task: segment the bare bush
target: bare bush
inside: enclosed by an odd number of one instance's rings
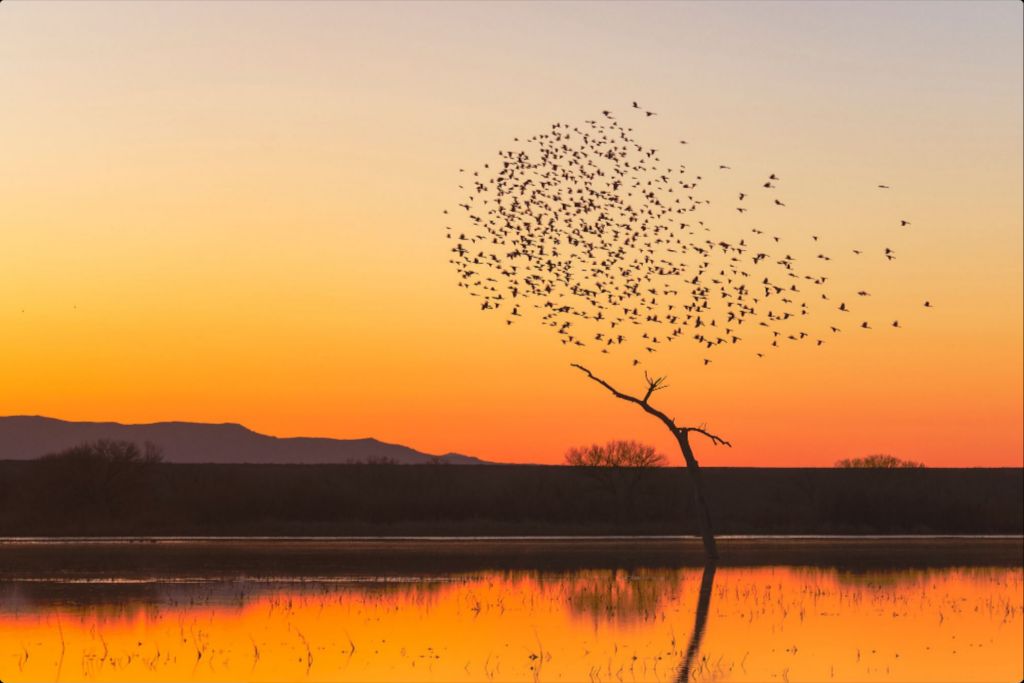
[[[887,454],[873,454],[861,458],[843,459],[836,461],[835,467],[840,468],[922,468],[926,466],[923,463],[910,460],[906,460]]]
[[[131,514],[148,503],[145,492],[156,467],[163,459],[161,449],[149,441],[142,445],[127,441],[99,440],[85,443],[39,458],[43,487],[50,499],[69,515],[93,515],[115,517]]]
[[[564,459],[567,465],[580,468],[615,500],[620,519],[625,520],[633,516],[642,485],[647,482],[653,468],[666,466],[667,458],[651,446],[630,440],[614,440],[606,443],[568,449]]]
[[[94,442],[87,442],[56,453],[48,454],[41,457],[40,461],[55,463],[65,462],[100,463],[116,466],[127,466],[153,464],[164,461],[161,448],[152,442],[145,442],[141,448],[136,443],[128,441],[118,441],[101,439]]]
[[[569,448],[565,456],[566,464],[572,466],[595,467],[664,467],[667,463],[667,458],[652,446],[646,445],[633,440],[612,440],[603,445],[593,444],[589,446]]]

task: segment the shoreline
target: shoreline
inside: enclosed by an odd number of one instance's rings
[[[24,578],[61,580],[96,578],[150,578],[192,576],[227,579],[275,576],[379,576],[429,575],[494,570],[566,571],[588,569],[682,568],[704,566],[703,545],[698,537],[632,537],[404,538],[221,538],[53,539],[14,541],[0,538],[0,583]],[[1024,567],[1024,536],[792,537],[719,537],[720,566],[791,566],[828,567],[852,571],[962,567]]]
[[[577,535],[538,535],[337,535],[180,535],[96,536],[0,536],[0,544],[102,544],[165,543],[242,542],[332,542],[345,543],[378,542],[392,543],[413,542],[461,543],[472,542],[525,542],[538,543],[559,542],[582,543],[668,541],[699,541],[701,537],[692,535],[646,534]],[[1014,540],[1024,543],[1024,534],[930,534],[724,534],[715,536],[717,541],[762,541],[766,542],[803,541],[841,542],[846,541],[930,541],[953,540]]]

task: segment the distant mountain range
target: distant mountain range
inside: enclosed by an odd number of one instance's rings
[[[282,438],[256,433],[237,423],[213,424],[186,422],[161,422],[149,424],[122,424],[114,422],[74,422],[39,416],[0,416],[0,460],[25,460],[60,451],[87,441],[104,439],[154,443],[162,449],[165,462],[177,463],[230,463],[347,464],[373,462],[393,462],[399,464],[488,464],[479,458],[453,453],[436,456],[420,452],[405,446],[385,443],[374,439],[342,439],[302,437]]]

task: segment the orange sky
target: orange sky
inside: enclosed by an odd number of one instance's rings
[[[448,258],[442,211],[458,202],[458,167],[480,167],[512,142],[559,121],[578,122],[639,99],[660,113],[636,134],[655,148],[686,138],[676,161],[697,170],[732,165],[736,184],[772,172],[784,178],[788,214],[775,228],[788,237],[814,232],[834,246],[895,244],[899,261],[865,268],[836,264],[837,286],[867,288],[879,319],[899,318],[905,329],[835,336],[824,348],[790,348],[761,361],[740,349],[704,368],[698,347],[679,344],[647,364],[671,381],[656,403],[681,423],[701,424],[733,441],[732,450],[697,444],[705,465],[830,465],[837,459],[882,451],[936,466],[1021,466],[1024,449],[1022,218],[1022,12],[1020,3],[653,3],[649,4],[67,3],[4,3],[0,10],[0,360],[0,414],[40,414],[76,420],[240,422],[264,434],[378,438],[435,453],[457,451],[505,462],[558,462],[568,446],[616,437],[656,442],[678,461],[664,428],[634,407],[615,400],[568,367],[581,361],[628,390],[641,391],[642,377],[624,357],[568,351],[540,325],[507,326],[459,289]],[[894,234],[893,217],[911,219],[913,227]]]

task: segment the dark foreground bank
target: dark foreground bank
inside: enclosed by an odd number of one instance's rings
[[[431,575],[498,570],[562,571],[588,569],[674,568],[703,565],[704,555],[699,539],[688,537],[564,537],[347,539],[237,538],[201,539],[100,539],[0,540],[0,585],[5,581],[97,581],[104,583],[207,580],[249,578],[315,580],[339,576],[371,581],[375,577]],[[1024,544],[1020,537],[916,537],[720,538],[721,566],[817,566],[852,571],[962,567],[1019,567],[1024,561]]]
[[[275,536],[696,534],[689,480],[684,469],[620,470],[533,466],[243,465],[160,464],[127,471],[72,469],[37,461],[0,461],[0,536],[147,536],[266,535]],[[1020,534],[1024,529],[1024,477],[1021,469],[914,469],[894,470],[705,468],[705,480],[718,534]]]

